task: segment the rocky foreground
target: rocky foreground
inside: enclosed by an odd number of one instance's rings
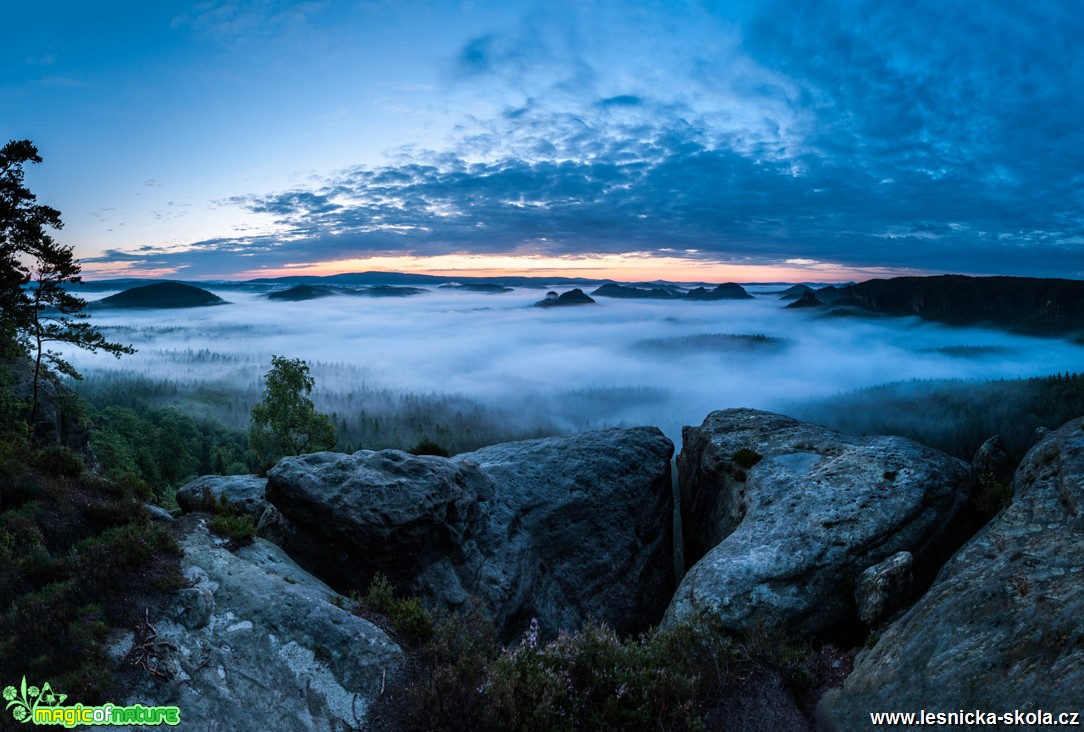
[[[1078,711],[1084,682],[1084,418],[1046,435],[1015,472],[1013,502],[975,535],[971,469],[962,462],[900,437],[853,437],[772,413],[740,409],[711,413],[700,427],[686,428],[678,469],[685,577],[675,577],[670,442],[655,428],[618,429],[499,445],[447,459],[396,452],[320,453],[282,460],[267,477],[204,477],[180,491],[185,570],[192,582],[157,625],[157,638],[170,644],[154,661],[170,668],[172,682],[150,678],[130,691],[133,701],[180,704],[192,729],[349,729],[364,726],[374,699],[397,680],[404,653],[382,630],[342,609],[350,590],[363,590],[378,572],[433,607],[455,610],[476,597],[487,605],[502,636],[512,639],[532,623],[543,637],[576,630],[597,619],[625,634],[702,617],[735,636],[769,629],[816,642],[880,639],[858,657],[852,675],[822,698],[816,724],[826,730],[868,730],[870,710],[1034,707]],[[259,520],[260,540],[239,550],[207,533],[204,509],[223,502]],[[276,716],[222,717],[227,708],[267,708]],[[813,719],[795,713],[783,729],[812,729]],[[141,639],[118,638],[118,659]],[[756,708],[742,728],[756,729]]]
[[[1084,428],[1084,419],[1075,420],[1047,436],[1028,453],[1015,473],[1013,503],[985,527],[945,564],[932,587],[861,657],[841,690],[828,693],[820,705],[822,729],[845,731],[868,727],[870,711],[890,708],[905,711],[973,709],[1007,711],[1080,712],[1084,699]]]

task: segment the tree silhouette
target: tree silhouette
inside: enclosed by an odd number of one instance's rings
[[[0,316],[0,351],[5,355],[22,352],[34,359],[33,398],[31,425],[36,426],[39,407],[39,386],[44,362],[69,376],[80,378],[79,374],[60,354],[48,348],[51,343],[64,343],[92,351],[104,350],[118,356],[134,352],[133,348],[107,341],[98,329],[85,321],[85,301],[67,291],[67,287],[81,282],[81,267],[74,258],[72,248],[59,245],[47,231],[62,228],[59,210],[36,202],[36,196],[24,185],[25,165],[42,162],[36,147],[28,140],[10,141],[0,151]]]
[[[107,341],[98,329],[86,321],[86,301],[66,291],[65,285],[81,283],[80,267],[73,258],[72,248],[57,245],[50,236],[43,234],[38,253],[31,266],[32,281],[29,295],[28,320],[22,327],[31,341],[31,352],[35,361],[31,421],[32,425],[37,423],[39,399],[39,386],[43,361],[62,373],[77,379],[82,377],[62,355],[48,348],[49,343],[65,343],[90,351],[103,350],[117,356],[135,353],[131,347]]]

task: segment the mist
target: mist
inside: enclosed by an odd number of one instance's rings
[[[456,409],[481,408],[513,422],[519,434],[565,433],[610,426],[656,425],[679,446],[681,426],[700,423],[710,411],[734,406],[786,411],[795,404],[886,382],[952,378],[974,380],[1029,377],[1079,370],[1084,360],[1084,346],[1066,341],[1019,336],[988,329],[951,327],[910,319],[831,317],[818,310],[787,310],[772,288],[746,288],[758,296],[753,300],[703,302],[600,299],[597,305],[545,309],[530,307],[546,290],[520,288],[499,295],[435,288],[413,297],[369,298],[340,295],[299,302],[275,302],[259,291],[206,287],[228,301],[229,305],[183,310],[101,310],[92,317],[110,339],[135,346],[139,353],[117,360],[108,355],[69,351],[70,361],[88,376],[111,374],[212,384],[255,392],[273,354],[305,359],[313,369],[318,407],[351,418],[376,394],[426,395],[454,404]]]

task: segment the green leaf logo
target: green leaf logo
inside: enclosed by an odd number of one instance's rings
[[[67,698],[67,694],[59,694],[52,689],[51,684],[47,682],[40,688],[36,686],[27,686],[25,675],[18,690],[13,686],[6,686],[3,691],[3,698],[7,703],[5,709],[10,709],[13,717],[17,721],[24,723],[32,720],[34,710],[41,706],[47,707],[59,705]]]

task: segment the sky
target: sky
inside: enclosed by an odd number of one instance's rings
[[[502,273],[699,281],[833,281],[940,272],[1084,278],[1084,14],[1071,2],[810,2],[803,0],[708,2],[484,2],[213,0],[202,2],[41,1],[0,4],[0,140],[31,138],[46,160],[26,175],[32,191],[64,214],[60,242],[73,246],[87,277],[148,276],[207,279],[382,270],[475,274]]]

